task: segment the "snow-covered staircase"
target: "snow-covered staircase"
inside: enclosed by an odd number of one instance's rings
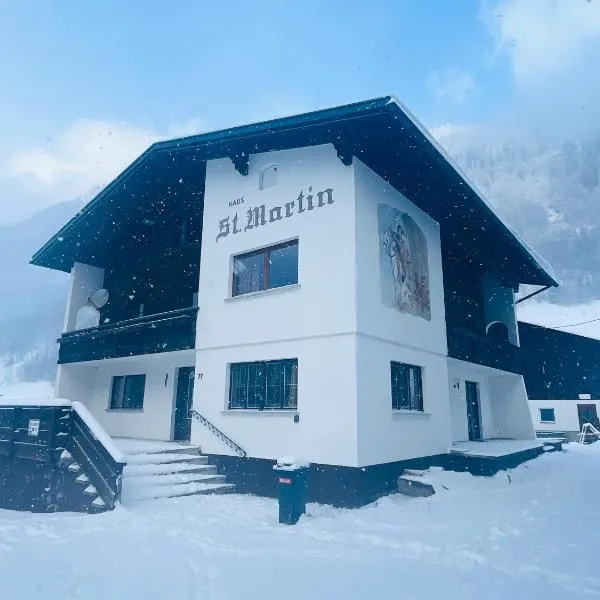
[[[126,450],[126,458],[127,464],[123,472],[121,500],[123,505],[132,504],[139,501],[164,498],[204,494],[222,494],[234,492],[234,485],[227,483],[225,475],[219,475],[215,466],[210,465],[206,456],[201,455],[200,448],[196,446],[164,443],[166,444],[147,447],[133,448]]]
[[[86,499],[79,503],[78,508],[82,508],[87,512],[93,513],[107,510],[107,505],[97,488],[91,483],[89,478],[82,468],[79,462],[75,460],[70,452],[64,449],[60,457],[60,465],[63,475],[63,492],[62,497],[66,496],[63,502],[76,502],[78,498],[84,497]]]

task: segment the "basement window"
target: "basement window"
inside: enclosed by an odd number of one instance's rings
[[[545,423],[555,423],[555,412],[554,408],[539,408],[540,416],[540,422]]]
[[[113,376],[110,403],[110,410],[142,410],[144,397],[146,375],[128,375],[124,376]]]
[[[391,381],[392,403],[392,409],[395,410],[423,411],[422,367],[398,362],[391,362]]]

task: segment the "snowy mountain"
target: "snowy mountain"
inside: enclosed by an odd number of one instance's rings
[[[558,141],[509,134],[491,130],[486,126],[451,127],[447,126],[434,130],[436,137],[508,224],[515,228],[523,237],[551,263],[563,285],[559,289],[545,293],[545,299],[565,303],[581,303],[600,298],[600,221],[597,217],[597,211],[600,206],[600,132],[580,140]]]
[[[66,296],[67,275],[29,265],[29,260],[35,251],[83,206],[84,198],[57,204],[38,213],[29,219],[11,226],[0,226],[0,331],[0,385],[22,380],[53,379],[56,359],[56,340],[61,330]]]
[[[565,303],[583,303],[600,297],[600,222],[595,213],[600,206],[600,134],[590,135],[584,140],[560,142],[491,130],[489,126],[444,126],[433,131],[436,137],[506,221],[550,261],[563,284],[561,289],[544,293],[544,299]],[[78,211],[91,195],[53,206],[16,225],[0,228],[0,380],[0,384],[20,380],[53,379],[56,359],[56,340],[61,328],[67,281],[66,275],[28,265],[31,254]]]

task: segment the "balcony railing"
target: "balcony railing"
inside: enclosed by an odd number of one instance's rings
[[[114,323],[103,324],[97,327],[64,333],[59,340],[59,364],[114,358],[190,349],[195,348],[196,319],[197,306],[151,315]]]
[[[502,341],[466,328],[448,323],[447,328],[448,353],[449,357],[490,367],[514,373],[521,374],[522,370],[520,356],[520,348],[506,341]]]

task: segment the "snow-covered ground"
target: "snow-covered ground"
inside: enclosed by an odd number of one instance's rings
[[[597,531],[600,514],[600,444],[584,447],[571,444],[565,453],[548,454],[495,478],[474,478],[467,474],[435,473],[441,492],[428,499],[411,499],[394,495],[357,511],[312,505],[296,527],[278,525],[276,501],[248,496],[189,497],[184,499],[148,502],[96,516],[68,514],[40,515],[0,511],[0,597],[28,600],[59,600],[272,599],[453,599],[497,600],[586,598],[600,596],[600,538]]]
[[[47,381],[38,381],[36,382],[23,382],[7,385],[0,385],[0,397],[15,399],[45,399],[52,398],[54,394],[53,385]]]

